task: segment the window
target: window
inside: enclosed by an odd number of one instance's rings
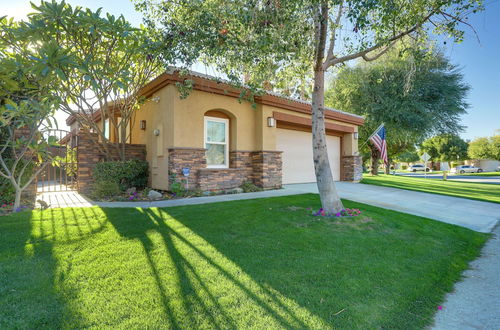
[[[109,140],[110,138],[110,126],[109,119],[105,119],[104,124],[104,128],[103,126],[104,132],[104,134],[105,138]]]
[[[207,167],[216,168],[228,168],[228,132],[229,120],[227,119],[211,117],[205,117],[205,147],[207,150],[206,157],[207,155]]]

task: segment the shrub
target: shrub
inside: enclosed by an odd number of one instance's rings
[[[1,190],[0,199],[0,204],[8,204],[13,202],[14,200],[15,194],[15,190],[10,181],[2,177],[0,177],[0,192]]]
[[[147,185],[148,175],[148,163],[140,160],[129,160],[127,161],[123,161],[101,162],[97,163],[93,170],[93,178],[95,183],[106,182],[113,182],[117,184],[122,191],[132,187],[143,188]]]
[[[262,191],[262,188],[261,188],[250,182],[245,182],[239,187],[244,190],[242,191],[245,193],[251,192],[255,192]]]
[[[179,181],[177,178],[177,174],[175,173],[171,173],[170,176],[169,191],[175,195],[176,196],[181,197],[186,196],[188,192],[185,187],[185,182]]]
[[[118,183],[114,181],[99,180],[101,181],[96,181],[93,186],[92,197],[92,198],[99,199],[107,198],[116,196],[120,194],[120,187]]]

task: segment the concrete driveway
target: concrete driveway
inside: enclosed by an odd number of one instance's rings
[[[477,183],[500,184],[500,172],[498,176],[481,176],[459,175],[448,175],[447,180],[452,181],[472,182]],[[396,173],[397,176],[403,176],[423,178],[426,177],[424,173]],[[440,173],[428,173],[426,176],[429,179],[437,179],[442,180],[444,176]]]

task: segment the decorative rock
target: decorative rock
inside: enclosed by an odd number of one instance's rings
[[[127,196],[128,195],[132,195],[132,194],[136,193],[137,189],[136,191],[136,187],[130,187],[132,188],[128,188],[126,191]]]
[[[228,189],[223,192],[226,194],[236,194],[243,193],[243,189],[241,188],[231,188],[233,189]]]
[[[202,196],[211,196],[211,192],[209,191],[203,191],[202,194]]]
[[[149,199],[154,200],[160,199],[164,196],[162,194],[154,190],[150,190],[147,196],[148,196]]]

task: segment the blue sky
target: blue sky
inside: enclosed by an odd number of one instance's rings
[[[480,42],[471,30],[467,30],[465,42],[455,45],[450,39],[445,46],[446,54],[454,64],[458,64],[462,69],[466,81],[472,88],[468,98],[470,108],[467,115],[463,115],[462,122],[468,128],[460,135],[464,138],[471,139],[476,137],[493,135],[496,130],[500,130],[500,25],[500,0],[486,0],[485,4],[486,10],[470,17],[470,22],[474,27],[479,36]],[[66,0],[73,5],[78,5],[95,9],[103,6],[103,11],[115,14],[122,14],[135,25],[141,24],[142,19],[141,14],[135,11],[132,2],[125,0]],[[32,10],[28,1],[20,0],[0,0],[1,15],[13,16],[20,19]]]

